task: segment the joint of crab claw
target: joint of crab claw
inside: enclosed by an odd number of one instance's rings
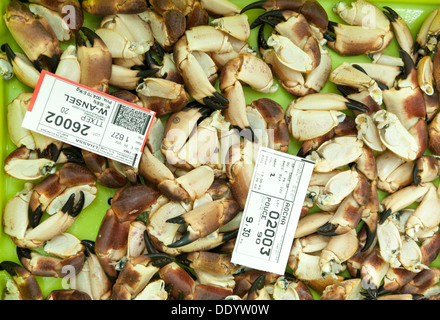
[[[79,214],[82,210],[84,206],[85,200],[85,196],[83,191],[80,191],[80,196],[76,204],[75,203],[75,194],[71,194],[69,198],[61,210],[65,213],[68,213],[71,217],[75,217],[79,215]]]

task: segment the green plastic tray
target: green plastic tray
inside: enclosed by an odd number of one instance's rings
[[[7,104],[13,100],[20,92],[33,92],[30,88],[22,85],[15,77],[7,82],[0,78],[0,101],[1,105],[0,120],[0,162],[2,166],[0,173],[0,221],[2,221],[2,214],[6,202],[24,187],[24,182],[13,179],[4,174],[3,165],[5,157],[15,148],[8,136],[6,118]],[[95,240],[102,219],[109,206],[106,200],[113,195],[114,190],[99,186],[98,198],[86,209],[80,214],[75,223],[68,231],[82,240]],[[381,7],[385,5],[392,7],[406,21],[415,37],[423,21],[432,10],[440,7],[439,0],[399,0],[377,1],[372,2]],[[0,222],[0,262],[8,260],[19,263],[16,253],[16,247],[9,237],[3,233],[3,226]],[[44,296],[48,295],[52,290],[62,289],[62,279],[37,277]],[[281,88],[277,92],[266,96],[278,102],[285,108],[295,98]],[[0,34],[1,44],[8,42],[14,51],[21,51],[9,33],[2,18],[0,24]],[[344,61],[369,62],[369,58],[365,56],[353,57],[341,57],[329,50],[332,56],[334,68]],[[327,12],[330,20],[342,22],[332,11],[332,7],[339,0],[319,0]],[[101,19],[85,14],[85,25],[91,28],[97,27]],[[247,103],[264,96],[245,87]],[[6,281],[11,277],[4,271],[0,271],[0,293],[4,289]],[[398,45],[394,39],[390,46],[384,52],[397,56]],[[293,140],[289,148],[289,153],[296,154],[301,144]],[[250,23],[262,12],[262,10],[252,10],[248,12]],[[322,92],[338,92],[333,84],[327,83]],[[237,0],[233,2],[242,7],[256,0]],[[250,42],[251,46],[256,47],[256,29],[251,33]],[[0,11],[3,16],[8,1],[0,0]],[[440,266],[439,258],[433,264],[433,266]],[[346,4],[352,2],[347,0]],[[319,296],[315,294],[316,299]]]

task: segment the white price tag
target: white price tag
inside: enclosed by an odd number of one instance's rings
[[[156,113],[112,96],[81,85],[47,72],[43,71],[33,95],[32,100],[25,116],[22,127],[56,139],[68,144],[78,147],[131,166],[137,167],[141,156],[150,127]]]
[[[260,147],[249,191],[231,261],[237,264],[264,271],[272,272],[282,275],[285,271],[297,225],[314,166],[313,162],[302,158],[263,147]]]

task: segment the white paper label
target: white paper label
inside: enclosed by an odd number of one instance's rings
[[[40,78],[22,125],[25,128],[61,141],[68,144],[87,150],[130,166],[138,166],[145,142],[153,120],[155,116],[155,112],[140,107],[106,94],[81,85],[47,72],[43,71]]]
[[[314,162],[285,153],[275,151],[269,148],[260,147],[249,191],[231,261],[236,264],[264,271],[272,272],[283,275],[285,271],[301,210],[303,206],[307,190],[314,167]]]

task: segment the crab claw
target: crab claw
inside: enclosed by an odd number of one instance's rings
[[[367,106],[359,102],[334,93],[315,93],[293,100],[289,105],[286,111],[285,115],[289,130],[294,138],[301,141],[308,140],[321,136],[329,132],[345,120],[346,114],[341,111],[349,109],[364,112],[368,110]],[[319,125],[316,124],[318,120]]]
[[[336,68],[331,72],[329,80],[338,85],[347,86],[355,88],[359,90],[364,90],[368,91],[371,97],[378,105],[382,105],[382,91],[378,82],[365,73],[363,69],[357,65],[344,62]]]
[[[305,16],[308,21],[319,29],[323,33],[326,31],[328,23],[328,17],[326,12],[324,8],[320,5],[318,1],[309,0],[301,1],[294,0],[288,1],[270,1],[265,0],[261,1],[257,1],[246,6],[240,11],[243,13],[249,10],[254,9],[264,9],[267,11],[286,10],[291,10],[299,13]]]
[[[5,160],[5,167],[4,167],[6,174],[17,179],[24,180],[36,180],[41,178],[47,175],[55,172],[56,168],[56,163],[52,160],[44,158],[39,158],[34,150],[32,151],[25,147],[22,147],[15,150],[9,154]]]
[[[168,114],[182,110],[188,103],[189,99],[189,95],[186,91],[183,85],[170,80],[148,77],[143,80],[137,87],[136,90],[145,108],[155,111],[158,118]]]
[[[89,41],[85,41],[80,32],[76,33],[77,56],[80,64],[81,73],[80,82],[82,84],[97,90],[104,92],[108,92],[112,69],[112,56],[102,39],[94,32],[86,27],[82,27],[80,30]],[[89,42],[91,46],[87,46]]]
[[[246,106],[242,84],[245,83],[258,92],[267,93],[273,93],[279,88],[273,81],[273,75],[268,65],[261,59],[251,54],[240,54],[238,57],[231,60],[223,67],[219,78],[220,82],[220,89],[229,101],[229,108],[225,110],[225,117],[233,126],[237,126],[244,130],[250,126],[246,114]]]
[[[390,22],[393,28],[395,36],[400,48],[412,56],[413,60],[415,60],[414,49],[414,41],[412,36],[411,31],[406,23],[398,14],[398,13],[388,6],[384,6],[383,9],[385,9],[383,12]]]
[[[135,90],[143,79],[151,76],[155,74],[159,69],[157,68],[153,69],[141,70],[132,69],[114,64],[112,66],[111,78],[109,80],[109,84],[118,88],[128,90]]]
[[[333,22],[329,22],[328,29],[325,36],[328,41],[327,45],[340,54],[350,56],[364,54],[372,54],[383,51],[389,44],[393,38],[393,34],[391,30],[390,23],[384,13],[375,5],[362,0],[358,0],[351,3],[352,7],[348,7],[344,2],[339,2],[334,6],[333,11],[341,17],[348,25]]]
[[[15,74],[16,76],[22,83],[31,88],[35,88],[37,84],[38,80],[40,76],[40,72],[24,54],[18,52],[14,52],[8,43],[2,45],[1,49],[5,52],[8,59],[12,68],[13,69],[9,71],[14,75]]]
[[[84,0],[86,1],[81,1],[82,7],[85,11],[93,15],[103,16],[115,14],[138,14],[143,12],[148,9],[147,1],[143,0],[131,0],[127,1],[119,0]]]
[[[11,282],[8,281],[7,288],[5,292],[5,298],[9,297],[10,299],[21,300],[43,300],[43,295],[40,287],[35,277],[28,271],[20,265],[14,262],[10,261],[4,261],[0,263],[0,271],[4,270],[7,271],[12,278]]]
[[[46,69],[51,72],[55,72],[62,52],[59,41],[51,28],[45,20],[33,14],[28,7],[19,1],[15,0],[8,3],[4,17],[6,25],[19,46],[35,67],[39,71]]]
[[[13,67],[6,54],[0,54],[0,74],[3,78],[5,80],[9,80],[14,76],[14,72]],[[6,50],[1,49],[4,51]]]
[[[233,200],[220,199],[207,203],[181,215],[167,220],[168,223],[185,224],[187,225],[187,230],[180,239],[168,245],[169,247],[174,248],[181,247],[210,234],[231,220],[237,213],[239,209],[239,206],[237,202]],[[205,215],[205,220],[200,218]]]
[[[181,72],[183,80],[190,96],[199,102],[214,109],[226,109],[230,101],[217,92],[217,91],[211,83],[200,63],[188,47],[188,43],[187,36],[185,35],[178,40],[174,46],[174,57],[177,69]]]
[[[437,38],[440,33],[439,23],[440,19],[440,10],[435,8],[428,16],[423,23],[417,35],[416,41],[417,49],[422,52],[423,55],[429,54],[429,53],[434,51],[436,46],[437,46],[438,42]]]

